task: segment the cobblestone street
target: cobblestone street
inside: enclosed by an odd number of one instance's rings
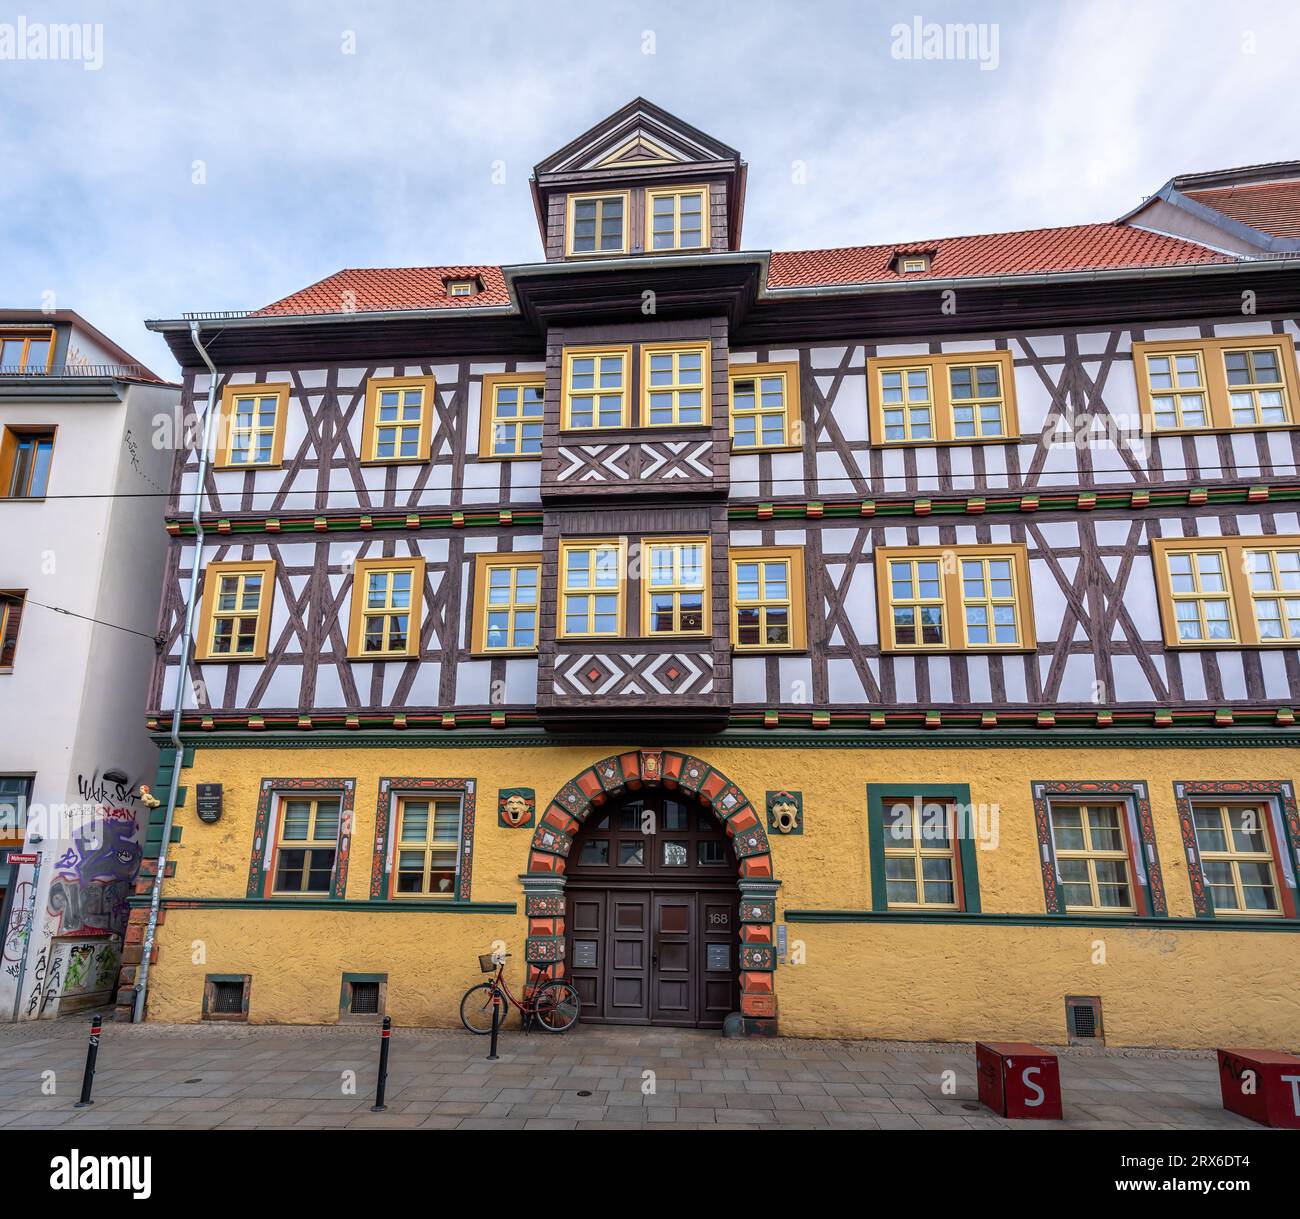
[[[379,1047],[377,1028],[329,1027],[106,1025],[91,1110],[76,1110],[89,1022],[78,1019],[0,1028],[0,1126],[11,1128],[171,1127],[511,1129],[672,1128],[1012,1128],[1258,1129],[1252,1122],[1221,1110],[1214,1055],[1171,1051],[1059,1050],[1065,1113],[1064,1122],[1005,1121],[977,1104],[974,1047],[799,1040],[729,1041],[705,1032],[584,1027],[562,1036],[502,1034],[499,1061],[487,1062],[488,1041],[457,1030],[394,1029],[385,1114],[371,1114]],[[44,1073],[53,1071],[56,1095],[42,1095]],[[955,1072],[955,1094],[943,1091],[946,1071]],[[353,1071],[355,1092],[344,1091]]]

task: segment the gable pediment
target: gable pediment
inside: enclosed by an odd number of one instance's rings
[[[637,169],[698,163],[739,162],[739,153],[642,99],[637,99],[538,164],[536,170],[537,175],[607,172],[612,170]]]

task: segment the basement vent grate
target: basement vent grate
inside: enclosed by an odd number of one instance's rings
[[[1065,1001],[1067,1032],[1069,1044],[1082,1044],[1103,1041],[1101,1002],[1099,997],[1066,996]]]
[[[244,987],[242,982],[222,981],[212,982],[213,990],[213,999],[212,1010],[217,1013],[227,1014],[232,1013],[243,1013],[243,995]]]
[[[379,982],[353,982],[352,987],[352,996],[350,1012],[354,1014],[379,1014]]]

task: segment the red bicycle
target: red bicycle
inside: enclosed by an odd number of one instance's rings
[[[548,979],[538,984],[522,1002],[511,993],[504,979],[504,963],[512,954],[507,953],[497,957],[480,954],[479,961],[482,973],[495,973],[493,980],[475,985],[466,992],[461,1001],[460,1014],[463,1025],[470,1032],[482,1035],[491,1033],[494,1005],[499,1002],[503,1009],[499,1027],[503,1027],[508,1010],[504,1007],[507,1002],[520,1011],[526,1032],[534,1021],[547,1031],[559,1033],[572,1028],[579,1018],[581,1002],[577,991],[569,982],[558,979]]]

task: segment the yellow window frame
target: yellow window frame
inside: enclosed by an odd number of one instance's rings
[[[218,469],[251,470],[279,468],[283,461],[283,451],[291,386],[284,383],[247,383],[235,384],[227,382],[221,394],[220,424],[215,465]],[[270,451],[267,460],[236,462],[234,458],[237,438],[247,434],[251,439],[250,452],[256,453],[256,441],[264,435],[270,438]],[[257,400],[252,416],[253,426],[249,429],[236,427],[239,403],[247,400]],[[275,417],[272,425],[267,427],[260,422],[261,402],[266,399],[275,399]]]
[[[1066,913],[1124,914],[1137,912],[1136,882],[1129,848],[1129,826],[1126,806],[1116,802],[1086,803],[1079,801],[1066,801],[1049,807],[1049,820],[1052,838],[1052,849],[1058,864],[1062,861],[1086,861],[1091,901],[1085,905],[1064,903]],[[1097,862],[1119,862],[1123,864],[1125,881],[1129,894],[1129,902],[1127,906],[1105,905],[1100,902],[1100,890],[1096,866]],[[1115,813],[1122,844],[1121,848],[1115,850],[1094,846],[1090,812],[1111,811]],[[1080,826],[1084,843],[1083,848],[1061,848],[1056,841],[1057,815],[1069,809],[1077,809],[1080,814]],[[1068,883],[1062,878],[1062,886]]]
[[[1207,863],[1228,863],[1238,906],[1234,908],[1223,907],[1211,896],[1215,915],[1231,917],[1284,917],[1283,895],[1279,883],[1277,864],[1273,849],[1273,823],[1268,805],[1236,802],[1215,803],[1198,800],[1192,803],[1193,831],[1202,865],[1203,880],[1207,890],[1225,887],[1219,884],[1212,885],[1203,867]],[[1234,846],[1224,851],[1208,851],[1201,846],[1201,829],[1196,823],[1197,814],[1212,810],[1219,813],[1221,831],[1227,843],[1234,844],[1230,812],[1243,810],[1257,813],[1265,848],[1259,852],[1244,851]],[[1273,910],[1250,908],[1245,905],[1241,867],[1243,863],[1266,864],[1275,905]]]
[[[545,374],[541,372],[484,374],[481,383],[478,459],[498,461],[515,460],[541,460],[540,446],[537,452],[524,452],[523,424],[534,420],[539,428],[543,425],[545,406]],[[500,407],[499,395],[501,390],[516,390],[516,408],[520,413],[510,416],[497,414]],[[511,440],[512,452],[496,452],[499,428],[514,428]],[[542,414],[522,415],[525,394],[531,392],[541,406]]]
[[[646,427],[703,427],[711,424],[712,412],[711,344],[707,342],[689,343],[664,342],[641,344],[640,424]],[[651,373],[655,357],[669,357],[671,382],[652,386]],[[701,418],[697,420],[683,420],[682,393],[699,393]],[[696,383],[682,380],[681,362],[682,356],[698,356],[700,364],[700,380]],[[652,417],[652,395],[668,395],[671,418],[656,422]]]
[[[747,653],[804,651],[807,646],[807,631],[804,554],[803,546],[783,547],[735,547],[729,549],[730,583],[730,637],[733,650]],[[789,639],[785,644],[767,642],[768,608],[786,609]],[[743,608],[758,610],[759,644],[741,642],[740,612]],[[784,564],[786,568],[786,597],[769,597],[766,566],[770,564]],[[757,598],[744,598],[740,596],[739,568],[748,565],[758,565]]]
[[[871,446],[887,448],[949,444],[968,445],[1016,442],[1020,436],[1013,356],[1009,350],[988,350],[902,356],[870,357],[867,362]],[[972,390],[977,384],[976,368],[997,368],[999,398],[958,398],[953,395],[951,376],[953,369],[970,368]],[[928,399],[912,404],[907,397],[907,373],[921,371],[928,375]],[[913,406],[928,406],[931,420],[930,437],[914,436],[909,408]],[[983,435],[980,406],[999,405],[1003,433]],[[901,374],[904,397],[902,403],[885,403],[884,379],[887,374]],[[903,406],[905,435],[900,438],[887,438],[886,411]],[[959,409],[974,407],[975,435],[959,435],[956,414]]]
[[[362,465],[422,464],[430,459],[433,419],[435,412],[436,379],[430,376],[371,377],[367,383],[363,419]],[[398,418],[391,420],[383,420],[381,412],[389,408],[380,402],[384,394],[397,393]],[[380,455],[381,430],[392,429],[395,433],[393,455]],[[404,413],[410,406],[406,395],[419,391],[418,417],[412,419]],[[414,454],[402,455],[401,448],[410,433],[414,433],[415,449]]]
[[[425,571],[425,559],[416,557],[360,559],[354,563],[348,643],[349,659],[377,662],[419,656],[423,621],[423,602]],[[364,650],[367,621],[370,617],[384,617],[383,638],[386,645],[392,637],[392,625],[386,620],[404,614],[407,618],[405,648],[379,651]],[[368,605],[370,576],[383,573],[390,576],[405,573],[411,576],[409,606],[394,605],[394,581],[390,578],[385,583],[385,606],[372,608]]]
[[[31,371],[48,374],[53,365],[56,342],[56,331],[52,328],[29,329],[30,328],[0,328],[0,352],[6,342],[22,342],[22,352],[18,365],[5,364],[0,354],[0,367],[19,370],[22,374]],[[49,346],[45,363],[34,370],[27,368],[32,342],[48,342]]]
[[[474,654],[491,655],[536,655],[541,615],[540,597],[541,579],[541,552],[513,552],[505,554],[479,554],[475,557],[473,614],[471,628],[471,650]],[[506,630],[508,638],[513,641],[517,635],[517,615],[531,611],[533,615],[533,641],[532,645],[518,646],[513,643],[496,647],[490,641],[489,618],[492,613],[505,613],[507,621]],[[503,572],[510,573],[507,586],[508,601],[491,602],[492,573]],[[521,571],[531,571],[533,578],[533,599],[531,603],[519,599],[521,583],[519,576]]]
[[[0,674],[8,674],[13,672],[19,636],[26,604],[26,590],[8,589],[0,589]]]
[[[1255,589],[1251,583],[1251,555],[1267,555],[1271,573],[1278,574],[1278,554],[1300,552],[1300,535],[1246,536],[1152,539],[1151,545],[1165,645],[1176,649],[1253,648],[1296,647],[1297,637],[1286,633],[1280,638],[1262,637],[1256,610],[1256,602],[1274,600],[1281,603],[1283,624],[1287,623],[1285,601],[1300,600],[1300,590],[1272,589]],[[1184,640],[1179,637],[1176,605],[1180,602],[1227,599],[1231,638]],[[1226,592],[1200,592],[1200,574],[1193,559],[1196,590],[1189,593],[1174,593],[1169,559],[1176,555],[1212,554],[1220,555],[1227,586]],[[1198,609],[1198,620],[1204,629],[1204,609]]]
[[[731,365],[728,371],[729,393],[729,432],[733,450],[738,452],[792,450],[802,448],[802,419],[800,411],[799,365],[796,361]],[[781,438],[779,442],[767,442],[763,440],[765,420],[778,416],[781,421]],[[737,406],[737,382],[751,381],[755,382],[752,405]],[[754,443],[737,443],[737,418],[753,420]],[[763,405],[768,392],[763,385],[767,381],[779,382],[782,402],[779,408]]]
[[[265,660],[275,591],[276,565],[274,560],[261,561],[208,563],[203,569],[203,584],[195,658],[206,663],[233,663]],[[251,652],[219,652],[214,649],[217,625],[220,621],[244,619],[255,616],[254,646]],[[260,587],[257,607],[251,612],[242,608],[248,577],[260,576]],[[219,599],[225,579],[235,580],[236,609],[229,611],[219,609]]]
[[[627,583],[626,538],[560,541],[556,629],[557,637],[563,639],[615,639],[624,637],[626,628],[626,589]],[[585,599],[584,619],[589,625],[594,625],[597,596],[612,596],[616,599],[614,632],[572,631],[568,629],[568,602],[570,597]],[[593,584],[569,586],[569,555],[586,551]],[[617,578],[615,586],[597,587],[594,582],[601,555],[613,552]]]
[[[1300,399],[1295,346],[1291,338],[1285,335],[1260,334],[1211,339],[1140,341],[1131,344],[1143,431],[1147,435],[1272,430],[1297,427],[1296,404]],[[1182,390],[1152,386],[1149,357],[1169,357],[1171,370],[1176,356],[1194,356],[1199,360],[1205,405],[1206,424],[1197,426],[1182,426],[1179,412],[1179,427],[1159,427],[1155,425],[1155,401],[1170,394],[1199,392],[1192,386]],[[1229,383],[1226,361],[1231,353],[1275,351],[1280,380],[1274,382],[1234,386]],[[1259,417],[1258,394],[1265,389],[1280,392],[1285,421],[1234,423],[1231,401],[1232,393],[1250,392],[1255,402],[1254,415]]]
[[[645,197],[645,251],[650,253],[705,249],[711,245],[710,189],[707,183],[700,184],[647,190]],[[701,201],[700,222],[700,238],[697,243],[689,245],[682,244],[682,202],[685,196],[699,195]],[[667,246],[655,246],[654,241],[655,200],[672,199],[672,244]]]
[[[1031,652],[1037,649],[1027,546],[1020,543],[918,547],[876,547],[873,553],[876,571],[879,630],[882,651],[898,653],[941,652],[1000,653]],[[962,585],[965,560],[983,560],[986,573],[988,560],[1004,560],[1010,562],[1017,635],[1017,642],[970,642],[966,611],[967,604],[978,604],[979,598],[966,598]],[[922,605],[942,605],[943,640],[935,643],[895,643],[894,609]],[[913,588],[918,588],[916,562],[938,562],[941,597],[894,599],[891,563],[910,563]],[[916,627],[920,640],[921,628],[918,616]]]
[[[567,257],[583,258],[604,257],[623,255],[629,252],[631,197],[630,191],[604,190],[585,192],[571,193],[566,197],[565,252]],[[595,231],[597,248],[604,224],[604,201],[618,198],[622,205],[620,246],[617,250],[596,248],[588,251],[578,251],[575,247],[575,229],[577,214],[577,202],[589,200],[596,200]]]
[[[455,900],[459,891],[462,865],[461,842],[465,814],[463,794],[410,792],[398,794],[393,822],[393,862],[389,896],[400,899]],[[417,891],[399,889],[403,853],[413,854],[422,853],[421,888]],[[409,805],[427,805],[424,839],[403,839]],[[457,804],[457,829],[454,838],[437,838],[437,820],[438,804]],[[452,872],[450,888],[441,892],[434,890],[432,878],[434,855],[452,856]]]
[[[447,294],[452,297],[467,297],[475,294],[477,286],[474,280],[465,279],[463,280],[449,280],[446,286]]]
[[[10,424],[0,429],[0,499],[44,499],[48,491],[48,481],[53,468],[53,453],[57,445],[57,426],[50,424],[34,424],[30,425]],[[31,495],[35,463],[28,463],[24,494],[13,494],[13,486],[21,444],[31,441],[39,445],[43,440],[50,443],[50,457],[46,472],[46,482],[37,495]]]
[[[563,357],[561,429],[568,431],[598,431],[630,427],[630,407],[632,387],[632,349],[630,345],[617,346],[593,346],[565,348]],[[620,360],[622,370],[617,395],[619,399],[619,417],[617,423],[601,423],[601,399],[614,396],[613,387],[601,385],[606,371],[605,360]],[[575,361],[593,359],[593,385],[589,388],[573,386]],[[592,398],[592,423],[574,424],[573,419],[573,399]]]
[[[305,795],[285,792],[277,793],[278,811],[276,845],[270,875],[271,895],[299,896],[311,894],[328,895],[333,883],[333,876],[338,863],[338,847],[343,815],[342,808],[342,797],[338,794]],[[279,888],[280,854],[282,850],[301,850],[306,852],[300,887],[296,889]],[[324,890],[308,889],[307,884],[312,870],[311,858],[316,851],[327,851],[335,857],[331,867],[331,884]],[[285,839],[285,824],[290,806],[295,804],[305,804],[309,806],[306,837],[301,839]],[[334,811],[335,830],[333,838],[319,839],[315,834],[323,804]]]
[[[960,886],[961,882],[957,843],[958,822],[955,806],[947,801],[941,803],[947,821],[948,835],[946,847],[927,846],[923,819],[925,808],[936,803],[917,796],[910,801],[911,835],[908,845],[901,845],[902,839],[891,836],[888,811],[885,816],[883,853],[885,861],[886,908],[891,909],[959,909]],[[938,882],[952,884],[953,902],[930,901],[926,899],[923,861],[928,859],[946,859],[949,863],[949,880]],[[913,863],[913,876],[917,897],[915,901],[897,901],[888,897],[888,886],[891,879],[898,883],[899,879],[888,877],[888,860],[901,858],[911,859]],[[896,800],[886,805],[889,810],[901,807],[904,801]]]
[[[711,587],[711,545],[708,536],[697,536],[645,539],[642,544],[641,583],[641,636],[647,638],[702,637],[712,634]],[[655,596],[671,596],[673,627],[668,630],[654,630],[652,623],[651,599]],[[701,626],[694,629],[682,628],[682,596],[699,594]],[[683,577],[682,551],[687,547],[700,548],[699,582],[686,582]],[[662,551],[670,552],[671,585],[652,585],[651,576],[655,569],[655,555]]]

